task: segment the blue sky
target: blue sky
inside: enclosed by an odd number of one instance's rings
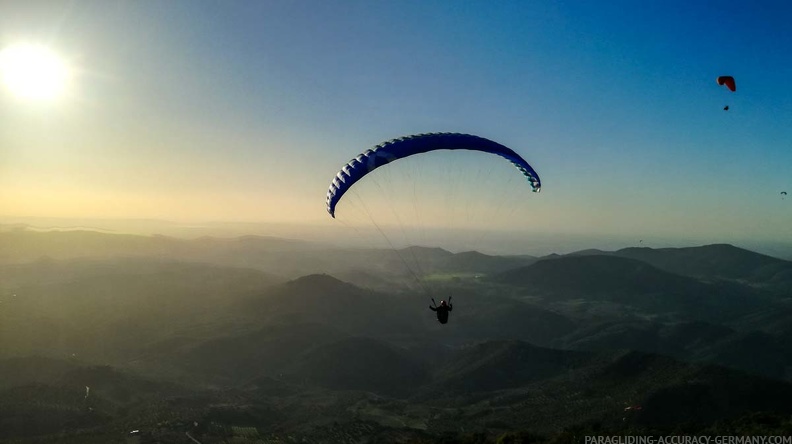
[[[465,132],[490,138],[521,152],[543,178],[543,192],[519,202],[527,207],[514,216],[513,226],[548,232],[652,235],[707,240],[759,239],[792,242],[792,199],[781,200],[779,192],[792,188],[792,36],[792,4],[787,2],[619,1],[592,2],[346,1],[184,1],[6,2],[0,5],[0,47],[21,39],[46,42],[79,69],[69,96],[52,105],[28,104],[0,94],[0,202],[0,216],[104,217],[333,223],[324,212],[324,192],[337,169],[357,153],[381,141],[407,134],[442,131]],[[718,75],[734,75],[738,89],[734,94],[714,82]]]

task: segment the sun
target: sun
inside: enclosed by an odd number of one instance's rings
[[[71,75],[70,69],[62,59],[50,49],[44,46],[31,44],[16,44],[7,47],[0,52],[0,74],[3,83],[9,92],[20,98],[41,101],[54,100],[63,94]]]

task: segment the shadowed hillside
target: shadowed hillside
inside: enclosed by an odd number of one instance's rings
[[[288,378],[337,390],[362,390],[392,396],[404,396],[428,381],[428,372],[425,364],[409,354],[407,350],[399,349],[384,342],[366,338],[348,338],[335,342],[305,348],[305,352],[297,358],[289,370]]]
[[[271,275],[256,270],[221,267],[212,265],[164,261],[110,260],[111,261],[38,262],[6,268],[5,273],[20,272],[6,281],[8,293],[1,298],[0,323],[0,355],[21,355],[35,353],[59,357],[75,355],[82,359],[95,359],[103,363],[129,359],[145,351],[149,345],[173,336],[196,337],[217,334],[213,329],[229,317],[227,310],[240,299],[267,288],[277,281]]]
[[[399,336],[399,332],[415,330],[417,306],[400,298],[359,288],[328,275],[310,275],[289,282],[255,297],[249,298],[240,308],[263,323],[320,323],[333,326],[353,334],[363,334],[379,336]]]
[[[476,392],[491,391],[522,386],[538,380],[547,379],[564,374],[571,369],[584,366],[589,356],[583,353],[555,350],[538,347],[519,341],[493,341],[466,348],[449,357],[435,372],[434,388],[445,396],[455,393],[465,393],[472,394]]]
[[[613,253],[618,256],[636,259],[649,263],[656,267],[678,274],[709,278],[734,279],[742,279],[757,282],[764,282],[772,279],[776,274],[792,270],[792,262],[757,253],[726,244],[717,244],[698,247],[652,249],[648,248],[630,248],[619,250]]]
[[[156,362],[147,364],[151,367],[159,362],[163,362],[180,369],[182,373],[194,375],[202,380],[217,384],[236,386],[256,377],[280,375],[290,367],[295,360],[309,349],[340,340],[345,334],[323,324],[291,324],[263,328],[257,331],[226,337],[211,339],[180,353],[166,355],[156,358]]]
[[[666,324],[643,321],[615,321],[591,325],[580,329],[560,340],[558,345],[568,348],[591,351],[603,351],[625,349],[665,355],[689,362],[712,363],[744,371],[753,374],[775,379],[790,381],[791,374],[788,369],[792,367],[792,346],[782,337],[756,331],[742,332],[727,327],[700,322],[689,322]]]
[[[570,256],[540,261],[532,265],[502,273],[493,277],[492,281],[525,288],[533,294],[550,300],[583,299],[589,301],[606,301],[633,306],[654,314],[673,314],[683,319],[715,321],[725,321],[768,306],[768,301],[752,289],[738,284],[720,283],[705,283],[692,278],[663,271],[641,261],[611,256]]]

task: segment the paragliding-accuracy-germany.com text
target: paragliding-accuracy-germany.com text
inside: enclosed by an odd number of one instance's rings
[[[792,444],[792,436],[696,436],[677,435],[671,436],[654,436],[648,435],[646,436],[585,436],[584,444]]]

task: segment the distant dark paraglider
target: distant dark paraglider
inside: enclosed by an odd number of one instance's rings
[[[783,191],[779,194],[782,196],[782,200],[786,198],[785,197],[787,194],[787,192],[785,191]]]
[[[736,92],[736,84],[734,78],[731,76],[719,76],[716,80],[717,84],[721,86],[726,86],[731,92]],[[723,107],[724,112],[729,110],[729,105]]]
[[[541,183],[538,175],[525,159],[509,148],[493,141],[473,135],[453,133],[431,133],[408,136],[391,140],[383,143],[365,151],[347,163],[337,174],[333,179],[328,190],[326,198],[327,211],[334,219],[336,206],[342,197],[356,182],[375,169],[402,158],[437,150],[470,150],[493,154],[504,158],[513,164],[527,179],[534,192],[538,192],[541,188]]]
[[[719,76],[716,81],[717,81],[718,85],[722,86],[726,86],[730,91],[735,92],[736,92],[736,84],[734,78],[731,76]]]

